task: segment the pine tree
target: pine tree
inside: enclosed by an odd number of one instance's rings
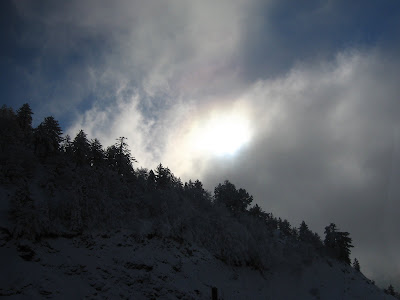
[[[349,236],[349,232],[341,232],[337,231],[336,225],[332,222],[329,226],[325,227],[325,238],[324,243],[326,247],[332,255],[338,259],[343,261],[349,264],[351,263],[350,258],[350,253],[351,253],[350,249],[354,246],[351,244],[352,240]]]
[[[234,184],[233,184],[227,180],[225,180],[224,184],[219,184],[214,190],[214,199],[217,204],[223,204],[230,210],[235,213],[244,212],[251,203],[253,198],[245,189],[241,189],[237,190]]]
[[[385,293],[392,296],[396,296],[396,293],[393,286],[390,284],[387,289],[384,290]]]
[[[103,165],[103,164],[105,160],[105,152],[100,142],[96,137],[93,141],[92,139],[89,146],[90,150],[90,156],[89,154],[90,165],[93,166],[97,167]]]
[[[256,205],[252,207],[249,209],[249,214],[253,216],[258,219],[265,220],[266,216],[266,214],[258,204],[254,204]]]
[[[119,137],[116,143],[112,146],[107,148],[107,152],[106,156],[110,166],[115,170],[121,175],[125,177],[132,177],[134,171],[132,165],[133,162],[137,162],[137,160],[132,156],[127,143],[124,141],[128,138],[123,137]]]
[[[360,272],[360,265],[357,259],[358,258],[354,258],[353,264],[353,268],[358,271]]]
[[[53,119],[55,118],[51,116],[45,118],[43,122],[34,130],[34,139],[35,153],[41,156],[47,156],[48,154],[52,154],[57,153],[60,149],[60,144],[62,140],[62,131],[57,120]]]
[[[16,115],[12,108],[4,105],[0,109],[0,147],[2,152],[7,148],[12,145],[14,145],[20,142],[20,138],[21,134]]]
[[[28,103],[24,103],[17,111],[17,120],[18,124],[21,129],[23,134],[24,144],[28,145],[29,144],[31,143],[32,135],[32,117],[33,113]]]
[[[156,189],[156,177],[153,171],[154,170],[150,170],[149,174],[146,181],[146,187],[148,191],[152,191]]]
[[[278,220],[279,231],[280,230],[283,234],[288,235],[292,235],[292,229],[290,223],[285,219],[282,221],[280,217]]]
[[[299,228],[299,240],[307,242],[312,242],[313,238],[313,234],[306,223],[303,220]]]
[[[328,249],[334,249],[336,246],[336,231],[337,233],[336,225],[333,223],[332,222],[329,226],[325,227],[325,232],[324,230],[325,235],[324,244]]]
[[[80,130],[76,137],[74,139],[72,143],[72,147],[73,157],[77,165],[81,166],[85,164],[88,164],[90,159],[90,146],[86,133],[82,130]]]
[[[352,243],[352,239],[349,237],[349,233],[347,232],[338,232],[337,241],[337,245],[338,251],[337,249],[338,255],[338,259],[341,260],[350,265],[351,263],[350,256],[351,252],[350,248],[354,246],[350,243]]]
[[[163,167],[161,163],[160,163],[155,170],[154,174],[155,174],[156,189],[165,189],[169,188],[170,185],[172,181],[172,174],[169,168],[167,167]]]
[[[200,204],[200,203],[209,201],[209,194],[203,187],[203,185],[201,181],[197,180],[194,182],[190,179],[189,182],[185,182],[184,187],[184,191],[186,196],[187,196],[194,201],[194,203]]]
[[[71,137],[67,134],[63,140],[60,146],[61,151],[69,156],[73,157],[72,156],[73,152],[72,148],[72,144]]]

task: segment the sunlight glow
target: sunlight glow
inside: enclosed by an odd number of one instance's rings
[[[193,135],[195,148],[199,151],[220,156],[233,155],[237,153],[237,151],[250,141],[251,136],[249,122],[242,116],[233,114],[229,115],[223,115],[222,113],[213,116],[198,126]]]

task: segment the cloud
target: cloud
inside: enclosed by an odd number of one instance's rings
[[[389,57],[377,49],[366,52],[349,51],[338,54],[334,61],[297,66],[281,78],[259,81],[238,98],[244,98],[253,110],[252,119],[257,123],[257,130],[252,145],[232,161],[216,160],[209,163],[207,170],[201,175],[208,187],[227,178],[250,191],[265,210],[289,219],[296,226],[304,219],[315,230],[323,235],[323,228],[333,221],[343,230],[349,230],[356,246],[353,252],[365,264],[364,271],[369,275],[381,268],[394,274],[400,265],[400,260],[393,252],[392,244],[399,232],[400,224],[394,213],[400,209],[397,199],[399,192],[395,184],[400,178],[396,170],[400,155],[398,148],[400,122],[396,116],[400,108],[397,97],[400,91],[397,81],[400,60],[396,57]],[[385,258],[388,254],[393,256],[393,261],[388,262]]]
[[[98,137],[105,146],[111,145],[120,136],[125,136],[141,166],[152,168],[160,162],[170,167],[175,174],[186,180],[200,178],[210,190],[225,178],[248,190],[265,210],[288,219],[296,226],[303,219],[320,234],[329,222],[335,222],[341,229],[350,231],[356,247],[353,251],[367,274],[395,273],[400,267],[400,259],[395,252],[394,240],[398,235],[399,224],[394,214],[399,208],[395,200],[399,193],[394,182],[398,182],[399,138],[399,60],[396,41],[399,13],[387,2],[381,5],[385,18],[375,19],[377,7],[364,4],[360,6],[339,1],[331,2],[310,1],[308,6],[296,6],[286,1],[151,1],[69,1],[55,4],[51,1],[36,2],[20,0],[14,2],[20,16],[28,24],[17,42],[31,50],[32,63],[20,72],[29,84],[29,91],[40,110],[53,113],[67,125],[67,131],[72,137],[82,128],[93,138]],[[247,118],[251,140],[234,155],[223,157],[200,151],[194,146],[194,133],[211,119],[220,117]]]

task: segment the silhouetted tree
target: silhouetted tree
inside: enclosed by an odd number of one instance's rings
[[[28,103],[24,103],[17,111],[17,118],[18,124],[22,131],[23,135],[24,142],[26,145],[31,143],[32,139],[32,117],[33,113]]]
[[[1,151],[4,151],[8,146],[16,144],[20,141],[20,129],[18,125],[17,118],[12,108],[4,105],[0,109],[0,143]]]
[[[311,242],[313,238],[313,234],[306,223],[303,220],[299,228],[299,240],[309,242]]]
[[[224,184],[220,184],[215,188],[214,193],[214,198],[216,203],[224,204],[228,209],[235,213],[244,212],[251,203],[253,198],[245,189],[241,189],[237,190],[234,184],[233,184],[227,180],[225,180]]]
[[[120,137],[115,144],[107,148],[106,153],[106,158],[110,167],[116,171],[121,175],[127,178],[131,178],[134,174],[134,170],[132,166],[132,162],[137,162],[135,158],[131,154],[127,144],[125,141],[127,139],[124,137]]]
[[[71,156],[71,158],[73,153],[71,137],[67,134],[63,140],[60,146],[61,151],[69,156]]]
[[[18,123],[21,129],[24,130],[28,130],[32,129],[32,117],[33,113],[28,103],[24,103],[17,111],[17,117]]]
[[[210,203],[210,196],[209,192],[204,189],[201,181],[197,180],[193,182],[192,180],[189,180],[189,182],[185,182],[184,187],[184,191],[186,196],[187,196],[191,199],[196,203],[198,204],[208,202],[206,203]]]
[[[288,235],[292,235],[292,229],[290,223],[285,219],[282,221],[280,217],[278,220],[278,225],[279,229],[283,234]]]
[[[253,216],[258,219],[265,221],[267,215],[258,204],[255,204],[254,206],[249,209],[249,214]]]
[[[322,247],[324,246],[321,238],[318,233],[313,233],[312,244],[318,249],[324,248]]]
[[[55,118],[51,116],[45,118],[43,122],[34,130],[34,139],[35,153],[41,156],[46,156],[49,154],[53,154],[59,152],[60,144],[62,140],[62,131],[57,120],[53,119]]]
[[[146,186],[148,191],[152,191],[156,189],[156,177],[153,171],[154,170],[150,170],[146,181],[147,182]]]
[[[105,158],[105,152],[102,145],[98,139],[96,137],[93,141],[92,139],[89,146],[90,150],[89,158],[90,164],[92,166],[93,166],[97,167],[103,165]]]
[[[360,265],[356,257],[353,262],[353,268],[358,271],[360,272]]]
[[[72,143],[72,147],[73,157],[77,165],[81,166],[85,164],[88,164],[90,159],[90,146],[86,133],[82,130],[80,130],[76,137],[74,139]]]
[[[324,243],[325,245],[333,256],[349,264],[351,263],[350,259],[350,255],[351,251],[350,252],[350,248],[354,247],[351,245],[352,240],[349,236],[349,232],[341,232],[337,231],[336,225],[332,222],[329,226],[325,227],[325,238]]]
[[[387,289],[384,290],[385,293],[392,296],[396,296],[396,293],[393,286],[390,284]]]
[[[172,181],[172,174],[169,168],[167,167],[163,167],[161,163],[160,163],[155,170],[154,174],[155,174],[156,189],[165,189],[169,187]]]
[[[352,239],[349,237],[349,233],[347,232],[338,232],[337,245],[338,243],[338,258],[348,264],[351,264],[350,257],[351,252],[350,248],[354,246],[350,243],[352,243]]]

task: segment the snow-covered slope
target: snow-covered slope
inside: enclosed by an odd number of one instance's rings
[[[246,267],[231,267],[217,259],[206,250],[187,243],[157,237],[138,238],[134,233],[126,231],[86,234],[71,238],[44,239],[39,242],[12,239],[3,231],[0,249],[1,276],[0,281],[0,296],[7,296],[11,299],[37,299],[41,298],[72,299],[211,299],[211,287],[217,287],[220,299],[395,299],[386,295],[361,274],[350,267],[336,261],[320,257],[309,263],[294,265],[284,258],[271,269],[263,272]]]

